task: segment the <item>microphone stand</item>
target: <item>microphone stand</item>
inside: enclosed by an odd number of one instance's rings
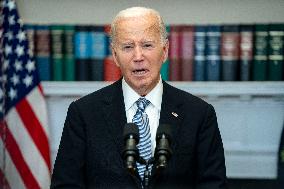
[[[149,189],[150,183],[151,174],[151,170],[149,170],[149,166],[155,161],[154,157],[152,158],[151,158],[145,162],[146,168],[145,172],[144,173],[143,187],[144,186],[143,188],[145,189]]]
[[[146,169],[144,173],[144,180],[143,181],[144,189],[149,189],[150,176],[149,165],[149,161],[146,161]]]

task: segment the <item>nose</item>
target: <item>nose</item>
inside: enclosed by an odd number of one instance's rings
[[[141,47],[140,46],[136,46],[135,48],[134,55],[134,60],[135,62],[139,62],[143,60],[143,51]]]

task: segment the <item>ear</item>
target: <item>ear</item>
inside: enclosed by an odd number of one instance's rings
[[[168,56],[169,46],[169,42],[167,39],[163,47],[163,63],[167,60]]]
[[[120,66],[117,59],[119,59],[117,57],[117,53],[115,48],[113,44],[111,44],[111,48],[113,59],[114,63],[115,61],[116,66],[120,67]]]

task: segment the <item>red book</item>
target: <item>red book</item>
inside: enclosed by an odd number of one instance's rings
[[[120,79],[121,75],[121,71],[120,71],[119,67],[117,67],[113,60],[112,56],[108,56],[108,57],[104,59],[104,81],[115,81],[119,79]]]
[[[169,79],[172,81],[180,81],[181,79],[181,70],[180,59],[181,55],[180,46],[180,36],[181,38],[180,31],[181,27],[179,26],[171,26],[170,30],[169,41],[170,46],[169,51],[169,55],[170,63],[169,68],[170,66],[169,73]]]
[[[192,81],[193,79],[193,68],[194,48],[194,27],[192,26],[183,26],[180,34],[181,35],[180,40],[181,63],[181,80],[184,81]]]
[[[110,25],[105,25],[104,30],[104,31],[107,35],[107,42],[108,47],[109,47],[107,52],[107,56],[104,60],[104,81],[115,81],[121,78],[121,73],[120,68],[116,66],[115,62],[113,61],[112,52],[111,54],[110,39],[110,35],[109,37],[110,29],[111,29]]]

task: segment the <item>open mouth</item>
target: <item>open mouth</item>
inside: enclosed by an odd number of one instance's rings
[[[149,71],[146,69],[137,69],[132,72],[136,75],[143,75],[147,73]]]

